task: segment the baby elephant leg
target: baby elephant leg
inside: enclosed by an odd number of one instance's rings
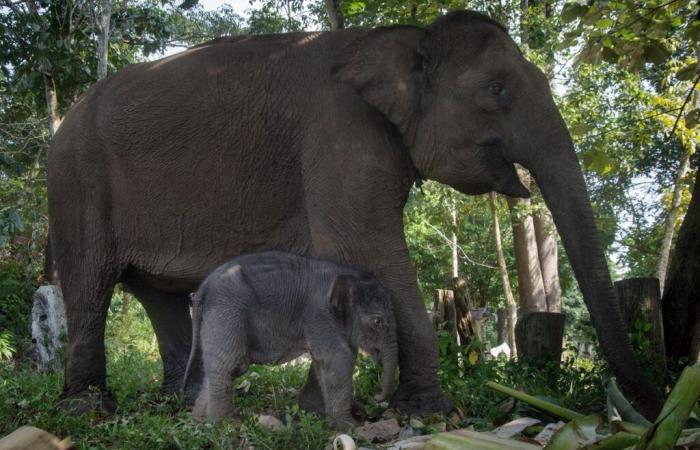
[[[351,411],[353,394],[352,375],[354,364],[354,354],[347,348],[346,351],[336,350],[334,354],[327,354],[321,359],[315,360],[316,374],[320,383],[324,398],[326,413],[332,421],[333,427],[341,431],[346,431],[357,425],[357,421],[352,416]]]
[[[232,399],[233,395],[232,376],[236,377],[246,372],[248,368],[247,347],[245,328],[235,318],[223,311],[216,311],[222,308],[214,308],[205,312],[203,323],[208,325],[201,330],[201,350],[204,378],[200,392],[194,406],[192,415],[195,420],[216,420],[233,415]]]

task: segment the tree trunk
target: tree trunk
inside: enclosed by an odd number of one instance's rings
[[[652,358],[654,377],[657,382],[663,383],[666,377],[665,362],[664,331],[662,322],[659,280],[655,278],[631,278],[618,281],[614,284],[622,315],[628,332],[634,334],[643,333],[651,345],[651,352],[644,351],[646,357]],[[651,328],[646,330],[648,324]]]
[[[671,205],[665,221],[663,238],[661,244],[658,267],[657,268],[657,278],[659,279],[660,289],[662,293],[664,292],[666,275],[667,275],[668,263],[674,231],[682,195],[682,182],[686,175],[689,169],[690,149],[686,146],[674,182],[674,190]]]
[[[494,240],[496,247],[498,264],[507,304],[507,323],[506,327],[507,333],[507,343],[511,350],[511,356],[515,357],[516,352],[515,341],[515,323],[517,319],[516,314],[516,306],[510,283],[503,250],[499,220],[497,214],[497,200],[495,192],[489,192],[489,198],[493,224]]]
[[[497,344],[498,345],[508,342],[508,329],[507,331],[508,314],[507,309],[501,308],[497,310]]]
[[[56,90],[54,80],[52,76],[42,64],[43,79],[44,81],[45,92],[49,117],[49,129],[51,137],[54,136],[60,125],[62,120],[58,111],[58,104]]]
[[[508,198],[508,203],[511,213],[511,217],[516,264],[519,287],[520,311],[524,313],[532,311],[547,311],[547,304],[539,259],[538,248],[533,219],[529,211],[531,203],[529,199]],[[524,185],[529,188],[530,184],[530,177],[528,173],[519,169],[519,175]]]
[[[466,279],[458,277],[452,279],[456,315],[457,329],[460,345],[466,345],[475,333],[472,323],[471,311],[472,307]]]
[[[99,31],[98,40],[98,47],[97,51],[98,55],[97,74],[98,80],[105,78],[108,72],[108,53],[110,33],[111,0],[101,0],[100,16],[98,26]]]
[[[543,364],[547,362],[559,362],[561,359],[561,355],[564,332],[565,319],[565,315],[560,313],[544,312],[529,312],[520,316],[515,328],[516,343],[518,350],[518,354],[519,358],[525,358],[537,364]]]
[[[688,364],[700,363],[700,169],[696,174],[692,197],[683,223],[680,229],[673,258],[669,272],[667,287],[663,295],[663,319],[666,353],[669,359],[688,358]]]
[[[338,30],[344,28],[344,19],[342,13],[340,9],[339,0],[325,0],[325,4],[326,10],[329,20],[331,26],[331,30]]]
[[[558,268],[558,251],[556,235],[556,231],[552,220],[551,215],[543,204],[542,209],[533,216],[533,220],[538,250],[538,255],[541,269],[547,309],[550,312],[561,312],[561,291]]]
[[[44,86],[47,105],[47,109],[49,117],[49,129],[51,137],[53,137],[61,123],[61,118],[58,112],[58,104],[55,83],[52,75],[50,66],[47,61],[41,61],[38,66],[38,70],[42,75]],[[37,3],[33,0],[27,0],[26,3],[30,12],[40,18],[40,16]],[[5,3],[10,6],[10,1]],[[41,28],[46,28],[43,24]]]
[[[453,199],[450,209],[452,229],[451,230],[451,241],[452,263],[452,277],[455,278],[459,277],[458,245],[457,234],[456,236],[457,226],[457,211],[456,206]]]

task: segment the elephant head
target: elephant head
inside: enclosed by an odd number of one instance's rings
[[[359,278],[347,275],[340,275],[335,278],[330,299],[335,314],[346,327],[353,349],[361,348],[370,354],[376,361],[381,362],[383,367],[382,390],[374,399],[381,401],[389,396],[393,388],[398,360],[398,350],[396,326],[390,295],[373,275],[364,274]]]
[[[660,404],[634,356],[625,330],[594,220],[586,187],[568,130],[554,103],[547,78],[536,66],[526,60],[504,28],[489,18],[475,12],[463,11],[447,14],[425,29],[405,26],[377,29],[350,43],[337,58],[331,73],[334,79],[353,88],[362,99],[381,113],[394,125],[419,176],[445,183],[466,194],[479,194],[494,190],[510,196],[525,197],[530,195],[518,178],[513,164],[517,163],[530,170],[538,184],[560,234],[608,362],[627,392],[649,416],[658,412]]]

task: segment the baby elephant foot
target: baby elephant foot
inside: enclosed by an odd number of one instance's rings
[[[348,432],[359,425],[359,422],[350,415],[337,418],[333,420],[332,426],[336,431],[343,432]]]

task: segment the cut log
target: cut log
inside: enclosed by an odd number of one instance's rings
[[[650,278],[631,278],[618,281],[614,283],[616,292],[624,322],[629,333],[642,333],[648,339],[652,352],[647,355],[652,361],[654,376],[658,382],[663,383],[666,377],[665,358],[664,333],[662,318],[659,279],[648,277]]]
[[[565,315],[561,313],[547,312],[530,312],[521,316],[516,323],[515,331],[516,345],[518,349],[518,356],[529,360],[536,364],[543,364],[547,362],[559,362],[561,358],[562,347],[564,334]]]

